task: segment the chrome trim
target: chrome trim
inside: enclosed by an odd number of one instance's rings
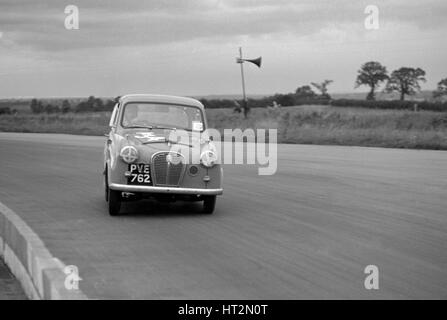
[[[153,181],[154,186],[169,187],[177,187],[182,183],[186,169],[185,157],[180,153],[179,152],[169,151],[159,151],[154,153],[153,153],[150,160],[151,173],[151,177]],[[183,159],[182,164],[182,171],[179,178],[178,183],[179,184],[173,185],[160,184],[156,182],[157,176],[155,169],[154,162],[155,155],[156,156],[159,154],[164,154],[168,154],[172,153],[175,154],[179,156]]]
[[[169,187],[146,186],[144,185],[130,185],[111,183],[109,186],[110,189],[125,192],[135,192],[158,193],[181,194],[187,194],[210,195],[220,195],[224,192],[222,188],[216,189],[207,189],[191,188]]]

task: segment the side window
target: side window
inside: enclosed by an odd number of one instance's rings
[[[116,120],[118,112],[119,104],[117,103],[114,108],[110,119],[109,126],[112,127],[116,125]]]

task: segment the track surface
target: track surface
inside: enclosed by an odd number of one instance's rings
[[[149,298],[160,299],[181,298],[275,299],[352,298],[370,299],[383,298],[447,298],[447,152],[328,146],[278,145],[278,172],[273,176],[258,176],[255,166],[225,166],[224,195],[219,198],[215,214],[210,216],[199,214],[199,204],[160,204],[150,201],[125,204],[126,216],[109,217],[103,197],[102,164],[103,138],[60,135],[0,133],[0,200],[21,216],[40,236],[52,253],[66,263],[78,266],[82,279],[80,287],[90,298]],[[380,290],[364,289],[364,267],[371,264],[377,265],[380,272]]]

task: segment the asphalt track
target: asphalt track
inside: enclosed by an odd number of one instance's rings
[[[272,176],[258,176],[256,166],[224,166],[224,195],[219,198],[215,214],[209,216],[199,213],[199,204],[160,204],[150,201],[125,204],[123,216],[109,217],[104,200],[101,171],[104,138],[60,135],[0,133],[0,201],[18,213],[41,238],[52,253],[66,263],[76,265],[82,278],[80,287],[90,298],[209,299],[370,299],[447,298],[447,152],[332,146],[278,145],[278,172]],[[364,267],[375,264],[379,269],[379,290],[366,290],[364,286]]]

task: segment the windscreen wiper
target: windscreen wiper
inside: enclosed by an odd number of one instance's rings
[[[173,127],[158,126],[154,126],[154,128],[159,129],[164,129],[177,130],[177,128]]]
[[[131,125],[133,126],[128,126],[125,128],[134,128],[149,129],[151,130],[155,127],[151,126],[137,125]]]

